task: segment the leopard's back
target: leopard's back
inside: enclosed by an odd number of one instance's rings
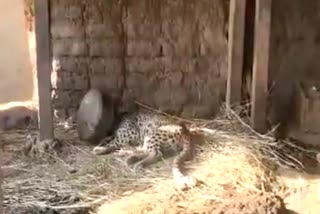
[[[172,124],[172,120],[167,117],[148,111],[137,111],[139,112],[134,112],[123,115],[117,128],[114,134],[114,138],[109,142],[108,137],[101,141],[100,145],[94,149],[94,154],[103,154],[107,151],[114,151],[127,146],[140,146],[144,145],[147,141],[154,146],[155,141],[160,143],[161,148],[166,147],[167,148],[169,144],[174,145],[175,144],[168,141],[175,138],[173,136],[169,139],[165,138],[172,135],[170,132],[162,131],[158,129],[163,126],[168,124]],[[151,137],[153,139],[148,141]],[[165,139],[169,140],[167,141]]]
[[[133,145],[139,145],[143,144],[144,139],[150,135],[154,132],[161,126],[170,122],[166,117],[151,112],[145,111],[140,111],[138,112],[130,113],[123,116],[116,130],[115,135],[115,139],[119,145],[124,145],[128,144]]]
[[[139,129],[141,143],[143,142],[145,138],[149,136],[156,131],[162,126],[168,124],[172,122],[170,119],[164,116],[150,112],[146,111],[141,111],[143,112],[139,112],[136,116],[136,120],[137,126]]]
[[[133,145],[138,144],[138,142],[140,139],[140,131],[137,122],[137,114],[133,113],[129,114],[124,115],[119,124],[117,128],[115,133],[115,137],[114,141],[116,141],[116,143],[122,146],[129,145]]]

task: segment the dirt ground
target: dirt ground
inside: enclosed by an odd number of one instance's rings
[[[105,156],[96,156],[91,153],[92,147],[78,140],[76,131],[72,128],[66,129],[62,126],[57,126],[55,133],[57,138],[64,142],[63,151],[58,157],[50,156],[41,160],[32,158],[25,156],[22,150],[26,139],[26,131],[20,131],[2,132],[0,138],[2,169],[4,176],[4,181],[2,186],[4,194],[4,206],[8,213],[17,213],[17,209],[21,209],[21,206],[26,207],[35,206],[39,207],[64,206],[68,206],[80,202],[89,202],[94,201],[103,194],[108,193],[103,199],[107,201],[113,199],[129,192],[133,189],[136,191],[147,189],[151,184],[147,181],[136,184],[135,180],[140,179],[141,175],[135,173],[122,162],[123,156],[127,155],[130,151],[122,150],[114,156],[107,157]],[[161,167],[163,172],[167,171],[166,167]],[[165,173],[169,175],[169,171]]]
[[[71,127],[67,128],[62,124],[56,126],[55,132],[58,139],[64,142],[63,152],[57,156],[51,156],[40,160],[27,157],[23,154],[22,149],[25,141],[26,131],[1,132],[0,137],[0,149],[4,179],[2,187],[4,194],[4,203],[5,213],[100,213],[109,213],[104,211],[95,211],[98,205],[105,204],[109,205],[116,201],[135,194],[143,193],[156,184],[158,179],[170,179],[170,159],[154,165],[152,171],[147,171],[143,174],[135,173],[122,162],[129,151],[124,150],[110,156],[95,156],[91,153],[92,147],[78,140],[75,129]],[[318,213],[320,201],[320,177],[315,175],[307,175],[288,170],[287,171],[280,169],[279,176],[289,188],[278,194],[264,193],[252,191],[245,193],[238,192],[232,188],[224,187],[226,195],[230,198],[229,203],[221,204],[208,200],[204,203],[211,203],[212,210],[202,210],[196,213],[295,213],[312,214]],[[195,213],[183,205],[175,204],[175,212],[149,212],[152,213]],[[170,195],[170,201],[175,201],[177,196],[181,201],[181,195]],[[293,211],[288,212],[287,208]],[[89,209],[88,204],[92,205]]]

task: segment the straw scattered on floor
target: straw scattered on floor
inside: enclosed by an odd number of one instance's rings
[[[200,185],[186,191],[181,191],[176,188],[173,182],[171,172],[171,159],[167,160],[149,167],[144,173],[135,173],[129,168],[125,166],[121,152],[114,155],[98,157],[92,155],[91,148],[78,142],[74,131],[66,131],[63,127],[59,129],[57,137],[65,142],[66,154],[56,159],[54,163],[29,163],[29,167],[22,167],[27,170],[21,175],[5,180],[3,187],[7,206],[11,206],[17,198],[20,205],[38,205],[55,209],[64,209],[96,207],[100,204],[104,204],[98,208],[98,214],[109,213],[187,213],[210,213],[214,210],[219,210],[235,202],[235,198],[244,198],[250,195],[254,197],[261,195],[271,195],[281,193],[282,185],[278,182],[273,170],[279,165],[300,168],[300,163],[289,153],[283,152],[285,146],[293,147],[293,145],[284,143],[280,144],[273,141],[272,137],[256,133],[240,119],[237,113],[230,111],[223,111],[221,115],[214,120],[208,121],[203,120],[187,121],[193,124],[193,128],[202,129],[206,134],[206,142],[199,147],[199,151],[195,159],[189,165],[191,169],[189,174],[201,181]],[[27,185],[20,185],[26,189],[15,189],[16,184],[32,176]],[[70,167],[77,168],[77,173],[68,172]],[[51,170],[49,174],[43,173],[44,169]],[[56,198],[48,198],[50,194],[55,194]],[[252,201],[253,199],[249,197],[245,200]]]

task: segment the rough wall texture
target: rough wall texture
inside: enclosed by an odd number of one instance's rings
[[[150,106],[186,117],[211,117],[219,107],[220,99],[224,92],[227,66],[227,43],[224,32],[225,22],[224,5],[222,0],[191,0],[185,1],[159,0],[116,0],[105,1],[99,0],[51,0],[51,31],[54,62],[53,83],[53,89],[55,108],[60,109],[76,109],[84,93],[92,86],[101,88],[117,99],[121,99],[124,106],[128,99],[133,98]]]
[[[318,71],[320,67],[319,58],[320,53],[319,49],[320,45],[320,30],[318,27],[320,23],[320,17],[318,12],[320,8],[320,2],[316,1],[283,0],[273,2],[272,33],[271,43],[272,47],[271,58],[272,59],[271,68],[272,76],[276,78],[283,75],[289,77],[288,79],[307,78],[307,79],[320,78],[320,73]]]
[[[319,17],[320,1],[283,0],[281,1],[273,1],[271,42],[270,87],[272,87],[271,100],[273,106],[272,110],[278,119],[274,120],[285,120],[292,116],[288,112],[292,107],[292,98],[295,92],[295,82],[303,80],[311,80],[316,82],[320,80],[320,65],[319,61],[320,53],[320,27],[320,15]]]

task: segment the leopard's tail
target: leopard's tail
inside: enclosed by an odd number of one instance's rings
[[[180,122],[179,125],[181,128],[181,130],[182,134],[189,135],[191,134],[189,128],[187,128],[187,126],[185,122]]]
[[[192,141],[192,135],[190,131],[187,127],[185,123],[180,123],[181,129],[181,135],[180,142],[178,142],[182,147],[182,151],[177,155],[173,161],[172,170],[174,180],[180,185],[185,186],[189,186],[191,181],[193,183],[193,179],[185,175],[184,170],[184,168],[185,162],[193,159],[194,148],[194,144]]]
[[[186,123],[186,122],[181,121],[177,124],[181,127],[181,132],[184,134],[186,134],[200,136],[209,136],[214,135],[216,134],[216,130],[214,129],[204,127],[195,125],[190,123]]]

